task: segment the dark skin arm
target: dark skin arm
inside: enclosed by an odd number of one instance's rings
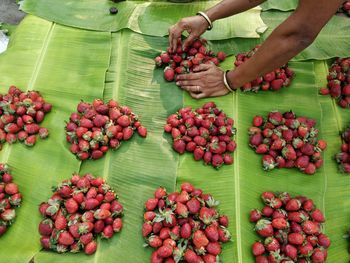
[[[318,34],[324,26],[335,13],[343,0],[319,0],[316,5],[314,0],[300,0],[298,7],[289,18],[284,21],[281,25],[277,27],[262,45],[252,58],[247,61],[239,67],[229,72],[227,76],[230,86],[235,89],[240,87],[246,83],[285,64],[292,58],[312,43]],[[206,97],[222,96],[229,92],[225,87],[223,81],[223,71],[214,65],[200,65],[194,73],[179,75],[177,78],[177,84],[182,88],[188,91],[192,97],[198,99]]]

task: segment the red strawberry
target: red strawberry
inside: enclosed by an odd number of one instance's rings
[[[195,231],[197,232],[194,232],[193,238],[193,242],[196,248],[199,248],[204,247],[208,245],[209,241],[205,235],[203,231],[199,230]]]
[[[184,141],[180,139],[179,140],[175,140],[173,143],[173,149],[180,154],[183,154],[185,151],[186,145]]]
[[[39,233],[43,236],[50,236],[53,230],[53,224],[51,219],[45,219],[41,221],[39,225]]]
[[[229,220],[227,216],[225,215],[221,215],[219,218],[219,224],[227,228],[229,223]]]
[[[146,136],[147,138],[147,128],[146,128],[143,126],[139,126],[137,129],[138,133],[140,136],[145,138]]]
[[[208,226],[205,229],[205,233],[206,237],[210,240],[209,241],[213,242],[217,242],[219,239],[218,227],[216,225],[212,224]]]
[[[63,215],[59,215],[59,217],[58,215],[55,221],[55,228],[59,230],[63,230],[66,229],[67,225],[67,221],[65,217]]]
[[[25,145],[30,147],[34,145],[35,145],[36,141],[36,136],[34,135],[32,135],[28,137],[24,140]]]
[[[224,61],[226,57],[226,54],[223,52],[221,51],[217,53],[217,57],[220,61]]]
[[[174,80],[175,74],[174,69],[170,68],[171,67],[166,67],[164,70],[164,77],[168,82],[169,80],[169,82]]]
[[[293,245],[302,245],[304,241],[304,236],[302,234],[298,233],[292,233],[288,235],[288,242]]]
[[[304,222],[303,226],[303,230],[306,234],[310,235],[313,235],[319,233],[320,229],[320,227],[318,223],[313,221],[308,220]]]
[[[219,255],[221,252],[221,246],[219,242],[209,242],[209,243],[206,247],[207,252],[215,256]]]
[[[289,224],[287,220],[283,218],[276,218],[272,220],[272,226],[276,229],[282,230],[288,228],[289,226]]]
[[[69,232],[65,231],[64,231],[60,233],[58,238],[58,242],[61,246],[62,245],[68,246],[73,244],[74,242],[74,240],[72,236]]]
[[[291,199],[291,201],[290,199],[286,205],[285,209],[288,211],[297,211],[301,208],[301,204],[299,200],[297,199]]]
[[[158,248],[157,252],[158,256],[163,257],[161,258],[166,258],[171,256],[173,252],[173,248],[170,246],[160,246],[162,247]]]
[[[260,211],[255,209],[251,211],[250,214],[250,221],[252,222],[256,222],[260,220],[262,216]]]
[[[145,207],[147,211],[151,211],[155,210],[156,206],[157,208],[158,203],[158,199],[156,198],[152,198],[148,199],[145,203]]]
[[[191,236],[192,233],[192,229],[189,223],[185,223],[185,224],[181,226],[180,234],[182,238],[187,239]]]
[[[298,255],[297,248],[292,245],[288,244],[285,247],[284,251],[286,256],[293,260],[295,260],[296,259]]]
[[[68,213],[72,214],[76,212],[77,212],[78,208],[79,208],[78,204],[73,198],[69,198],[65,203],[65,207],[66,207]]]
[[[94,241],[92,241],[85,246],[84,249],[85,254],[90,255],[94,253],[95,253],[96,249],[97,249],[97,245],[96,241],[92,240]]]
[[[314,210],[311,214],[311,216],[314,221],[321,222],[325,222],[325,219],[323,213],[322,214],[321,210],[318,209]]]
[[[260,219],[257,223],[255,227],[255,229],[260,236],[264,237],[268,237],[273,235],[273,228],[270,221],[265,219]]]
[[[272,251],[276,251],[280,249],[280,245],[277,239],[272,237],[267,237],[269,238],[266,238],[264,243],[265,245],[266,250],[270,252]]]
[[[325,262],[326,258],[325,251],[320,248],[316,248],[313,252],[311,258],[312,262],[319,263]]]
[[[318,238],[318,243],[321,247],[326,248],[328,248],[330,246],[331,242],[329,238],[325,234],[321,233],[322,234],[319,234],[317,238]]]
[[[195,263],[200,262],[199,260],[199,256],[192,250],[190,249],[188,249],[185,251],[184,258],[187,261],[185,262],[191,263]]]

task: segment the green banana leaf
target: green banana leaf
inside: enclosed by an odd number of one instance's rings
[[[46,140],[39,140],[35,147],[29,148],[20,143],[11,146],[6,145],[0,153],[0,161],[9,163],[12,169],[14,177],[24,197],[22,207],[18,209],[16,221],[6,234],[0,240],[0,262],[28,262],[40,249],[39,234],[37,230],[40,219],[38,211],[38,205],[49,198],[51,186],[56,185],[64,179],[69,178],[72,172],[79,171],[80,164],[69,151],[65,142],[64,133],[64,122],[75,108],[77,103],[80,99],[91,100],[96,97],[103,97],[105,71],[109,66],[110,48],[110,33],[83,31],[65,27],[30,16],[25,19],[12,36],[8,50],[0,56],[0,69],[2,76],[0,80],[1,88],[1,93],[5,93],[10,85],[16,85],[23,90],[39,90],[47,101],[54,105],[52,112],[48,114],[42,125],[50,129],[50,137]]]
[[[61,24],[81,28],[102,31],[111,31],[113,32],[128,28],[135,32],[155,36],[165,36],[168,32],[168,28],[177,22],[181,18],[194,15],[201,10],[206,10],[220,1],[202,1],[190,3],[149,2],[131,1],[126,1],[116,4],[111,1],[89,0],[76,1],[66,0],[62,1],[50,0],[26,0],[22,7],[24,11]],[[261,30],[265,28],[260,16],[261,8],[257,7],[241,14],[215,22],[215,29],[204,34],[205,38],[213,40],[226,39],[234,37],[255,38],[260,38],[257,29]],[[108,9],[115,5],[119,11],[117,15],[110,15]]]
[[[295,10],[298,4],[298,0],[266,0],[261,6],[263,10],[263,11],[272,10],[288,11]]]
[[[327,73],[326,61],[290,62],[297,75],[291,86],[278,92],[262,92],[257,94],[237,92],[223,97],[196,101],[171,83],[164,81],[162,69],[155,69],[153,58],[167,47],[167,38],[142,35],[127,29],[114,33],[86,31],[70,28],[30,16],[25,19],[12,36],[9,49],[0,56],[1,92],[5,92],[10,84],[15,84],[22,88],[39,90],[54,107],[43,124],[50,130],[51,136],[45,141],[40,140],[34,148],[29,149],[21,144],[6,146],[0,153],[0,161],[9,163],[24,195],[23,206],[19,209],[16,221],[7,234],[0,238],[0,262],[27,263],[33,255],[36,262],[104,262],[148,262],[152,249],[143,247],[141,228],[143,220],[143,203],[160,184],[170,191],[177,189],[182,182],[188,181],[210,193],[221,202],[220,211],[230,217],[230,230],[233,235],[233,241],[223,246],[222,261],[226,263],[254,263],[249,247],[258,237],[248,219],[249,211],[254,208],[261,208],[260,194],[265,190],[288,191],[294,195],[300,194],[313,198],[317,206],[325,211],[327,221],[325,228],[333,243],[329,251],[329,262],[348,263],[347,241],[341,238],[348,227],[350,201],[347,197],[350,182],[348,177],[339,173],[332,157],[339,149],[341,141],[338,133],[344,123],[349,122],[348,114],[336,107],[330,98],[318,95],[318,88],[324,84]],[[37,208],[39,203],[48,199],[51,192],[50,187],[65,179],[69,178],[72,172],[91,172],[97,176],[103,176],[116,190],[125,208],[124,229],[110,240],[100,240],[97,252],[90,257],[81,253],[60,255],[52,252],[41,251],[37,229],[40,218]],[[256,114],[266,115],[270,110],[286,111],[292,109],[299,115],[306,115],[317,120],[321,138],[326,139],[329,145],[324,155],[326,165],[313,176],[307,176],[295,170],[283,169],[265,173],[261,167],[261,156],[256,154],[249,148],[247,130]],[[124,142],[118,151],[111,151],[101,160],[80,162],[69,152],[64,133],[64,124],[80,99],[90,101],[94,98],[116,99],[122,104],[129,105],[149,130],[148,138],[144,139],[136,135],[129,142]],[[185,105],[197,107],[213,99],[220,108],[235,119],[235,126],[238,130],[236,137],[238,148],[234,154],[235,164],[217,170],[194,161],[191,154],[178,155],[171,148],[171,137],[163,132],[163,126],[168,115]],[[232,55],[221,65],[223,69],[230,69],[234,61]],[[211,47],[217,51],[224,45],[218,41],[211,41]],[[234,46],[232,51],[237,52],[239,46]]]

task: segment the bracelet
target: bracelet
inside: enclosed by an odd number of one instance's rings
[[[209,32],[213,27],[213,25],[210,19],[209,18],[204,12],[200,11],[195,15],[197,15],[202,16],[207,22],[209,25],[207,29]]]
[[[227,78],[227,74],[229,71],[228,69],[225,73],[224,71],[223,77],[223,81],[226,88],[231,92],[235,91],[233,90],[235,89],[232,89],[228,83]]]

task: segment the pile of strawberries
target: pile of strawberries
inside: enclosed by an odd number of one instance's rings
[[[120,105],[114,99],[105,104],[101,99],[95,99],[92,104],[85,102],[80,102],[77,107],[77,112],[72,113],[69,121],[66,125],[66,138],[67,142],[71,143],[70,150],[75,155],[81,160],[85,160],[89,158],[98,159],[102,157],[107,152],[109,148],[113,149],[118,149],[122,141],[127,141],[133,136],[135,129],[141,137],[147,137],[147,130],[140,122],[137,115],[131,111],[129,107]]]
[[[249,128],[250,137],[249,142],[250,147],[254,149],[257,154],[264,154],[262,161],[263,169],[268,171],[277,168],[291,168],[295,167],[306,174],[313,175],[323,164],[323,160],[321,155],[322,151],[326,149],[327,143],[323,140],[318,140],[318,130],[315,128],[316,120],[305,117],[297,117],[294,112],[290,111],[283,114],[277,111],[271,111],[265,120],[262,116],[255,116],[253,119],[253,126]]]
[[[196,161],[203,160],[205,164],[211,164],[214,168],[219,168],[224,164],[233,164],[233,158],[230,153],[234,152],[236,148],[236,144],[232,137],[235,133],[235,128],[233,128],[234,120],[226,115],[224,112],[217,108],[215,102],[209,102],[204,104],[201,108],[194,110],[190,107],[186,107],[171,115],[167,119],[167,123],[164,128],[165,132],[171,133],[173,140],[173,149],[180,154],[183,154],[185,151],[192,152]]]
[[[264,192],[261,196],[265,206],[262,210],[252,210],[250,214],[250,221],[256,223],[255,228],[258,235],[265,239],[264,240],[255,242],[252,246],[252,250],[256,263],[287,262],[309,263],[313,262],[321,263],[326,261],[327,257],[327,249],[331,243],[328,237],[322,233],[322,225],[325,221],[324,215],[320,210],[316,208],[312,200],[302,196],[298,196],[293,198],[286,192],[280,193]]]
[[[251,91],[253,92],[257,92],[260,90],[265,91],[269,90],[278,91],[283,87],[287,87],[290,85],[293,78],[295,74],[294,71],[289,68],[287,64],[275,70],[257,78],[254,80],[245,84],[240,89],[245,92]],[[250,51],[245,53],[241,53],[237,55],[234,64],[237,67],[244,63],[247,60],[253,56],[260,46],[258,45]]]
[[[155,63],[157,67],[165,67],[164,72],[164,78],[169,82],[174,80],[177,74],[181,74],[188,73],[193,71],[193,67],[197,66],[201,64],[205,64],[212,63],[219,66],[219,62],[225,60],[226,55],[223,51],[218,52],[216,56],[212,51],[206,49],[206,45],[207,43],[205,39],[198,39],[193,42],[191,46],[183,50],[181,43],[179,43],[178,48],[174,54],[169,47],[166,52],[162,52],[160,55],[155,58]]]
[[[118,202],[118,198],[116,194],[108,184],[107,185],[102,177],[95,178],[90,174],[86,174],[81,177],[77,174],[73,174],[72,178],[63,182],[53,189],[54,193],[48,201],[40,204],[39,211],[44,218],[39,225],[39,232],[42,236],[40,241],[43,248],[49,250],[55,251],[59,253],[63,253],[68,251],[76,253],[82,250],[88,255],[92,254],[96,251],[97,247],[96,239],[99,234],[104,238],[108,239],[112,238],[115,232],[120,232],[122,228],[122,224],[123,206]]]
[[[40,138],[44,139],[47,138],[49,133],[47,128],[40,127],[39,124],[45,119],[45,114],[51,111],[52,105],[46,102],[38,91],[23,92],[14,86],[10,86],[8,93],[4,95],[0,95],[0,148],[3,143],[8,142],[9,144],[13,144],[18,140],[23,142],[28,146],[33,146],[36,142],[36,135],[39,134]]]
[[[347,15],[348,16],[350,16],[350,1],[345,0],[341,6],[339,8],[337,12],[339,13],[343,13]]]
[[[2,236],[7,230],[9,226],[13,223],[16,216],[15,208],[20,206],[22,200],[22,196],[18,189],[18,185],[12,182],[13,178],[10,172],[8,165],[0,163],[0,168],[0,236]]]
[[[229,221],[226,215],[220,215],[216,208],[219,202],[214,200],[210,194],[204,194],[201,189],[195,188],[189,183],[182,183],[180,192],[167,193],[165,188],[159,187],[154,194],[154,198],[148,199],[145,203],[144,223],[142,227],[142,233],[148,245],[156,249],[151,256],[151,263],[160,263],[165,262],[170,263],[183,261],[191,263],[199,262],[212,263],[219,262],[219,255],[221,252],[221,244],[230,241],[230,234],[227,229]]]
[[[326,88],[320,88],[320,95],[329,95],[336,100],[339,106],[343,108],[350,108],[350,70],[349,72],[350,66],[350,58],[339,58],[334,61],[329,70],[329,73],[327,77],[328,83]]]
[[[335,157],[336,162],[340,165],[339,166],[340,171],[346,173],[350,173],[350,127],[349,125],[341,134],[341,138],[342,136],[343,143],[341,147],[341,152],[336,154]]]

